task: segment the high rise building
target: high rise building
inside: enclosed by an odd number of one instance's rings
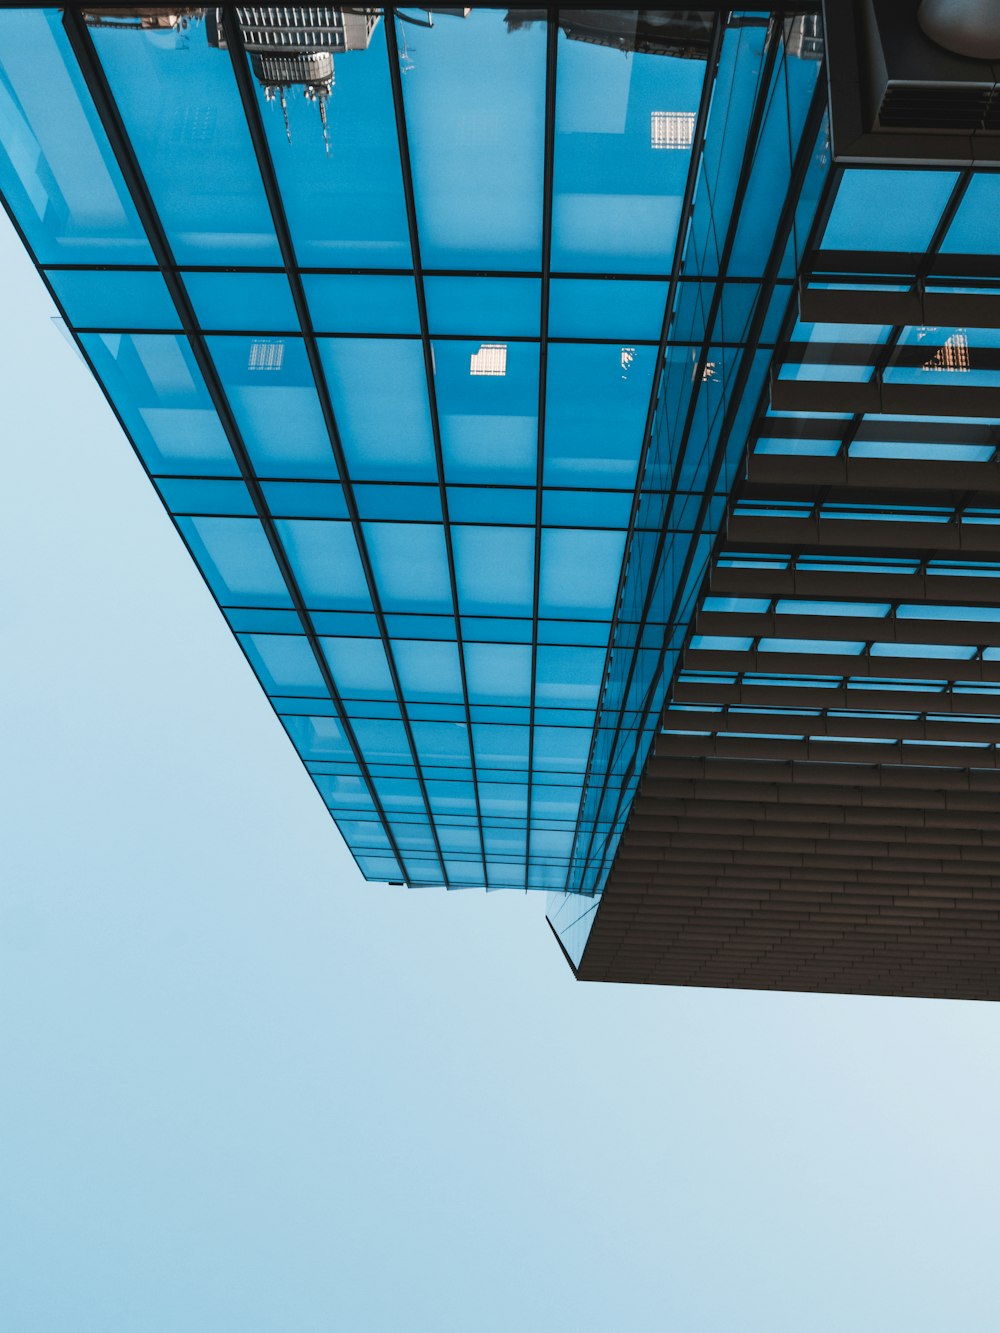
[[[829,5],[768,8],[399,11],[298,6],[0,12],[0,190],[41,275],[366,878],[403,884],[547,890],[549,923],[582,979],[986,997],[1000,996],[1000,823],[1000,501],[997,497],[1000,147],[991,34],[959,0],[857,0]],[[301,90],[326,104],[338,55],[324,145]]]

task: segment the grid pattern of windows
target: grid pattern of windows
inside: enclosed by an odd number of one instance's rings
[[[682,289],[699,301],[702,281],[674,272],[685,193],[695,173],[694,138],[683,138],[704,100],[710,22],[685,12],[681,36],[596,15],[584,34],[558,22],[515,22],[498,9],[443,16],[418,32],[399,18],[348,24],[342,10],[320,59],[268,58],[265,12],[231,9],[98,21],[79,10],[5,9],[0,16],[0,182],[7,207],[274,707],[367,877],[412,883],[565,889],[574,845],[588,827],[579,812],[628,542],[646,520],[634,513],[645,432],[657,391],[664,313]],[[650,135],[666,102],[668,154]]]

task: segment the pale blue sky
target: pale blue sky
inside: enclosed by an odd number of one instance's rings
[[[545,924],[542,895],[412,892],[364,884],[86,370],[52,325],[46,296],[5,223],[0,234],[3,485],[0,494],[4,618],[0,853],[0,1327],[13,1333],[622,1333],[990,1332],[1000,1326],[997,1259],[1000,1008],[977,1004],[575,985]]]

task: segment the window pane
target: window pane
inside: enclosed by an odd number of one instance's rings
[[[668,284],[652,281],[552,279],[550,291],[549,332],[551,337],[598,338],[613,340],[658,340],[660,336]]]
[[[276,526],[303,596],[310,607],[371,610],[364,573],[350,523],[334,521],[280,520]]]
[[[315,331],[322,333],[381,333],[385,334],[418,333],[420,328],[413,277],[373,275],[305,275],[303,279]]]
[[[5,9],[0,12],[0,185],[40,262],[151,263],[152,254],[63,30],[59,10]]]
[[[185,31],[95,28],[90,31],[176,260],[183,264],[279,264],[280,255],[228,53],[210,46],[209,23]]]
[[[270,607],[291,606],[291,599],[262,527],[256,519],[193,517],[179,519],[178,523],[217,599],[223,604]]]
[[[181,323],[165,282],[158,272],[130,271],[55,270],[46,274],[66,313],[69,323],[77,328],[86,327],[104,329],[180,329]]]
[[[223,336],[208,338],[210,349],[255,472],[262,476],[336,478],[337,468],[304,345],[300,338],[255,338]]]
[[[553,345],[549,350],[544,471],[546,485],[607,485],[633,487],[648,407],[656,349],[650,347]]]
[[[929,243],[958,177],[952,172],[905,170],[855,170],[844,172],[822,242],[822,249],[897,251],[924,251]]]
[[[540,615],[554,616],[579,614],[591,618],[612,618],[624,546],[624,533],[613,531],[580,531],[568,529],[544,529],[542,535],[540,585]]]
[[[538,279],[515,278],[429,277],[424,280],[430,330],[431,334],[462,334],[493,339],[504,336],[539,337],[541,288]]]
[[[434,343],[437,399],[446,477],[450,482],[534,483],[537,455],[538,345],[450,341]]]
[[[627,46],[635,43],[636,11],[631,11],[618,49],[563,33],[559,34],[552,264],[554,269],[621,272],[670,272],[705,68],[703,61],[658,54],[638,54]],[[600,22],[601,12],[593,11],[584,17]]]
[[[120,334],[88,334],[81,339],[145,463],[152,473],[206,473],[212,475],[239,475],[239,470],[186,338],[182,335]]]
[[[279,103],[269,97],[255,74],[259,104],[299,264],[322,267],[411,267],[411,257],[386,46],[377,16],[368,11],[364,19],[346,10],[330,9],[323,13],[340,16],[351,26],[347,50],[335,54],[335,83],[326,107],[326,138],[318,104],[292,90],[287,99],[287,133]]]
[[[322,676],[308,641],[301,635],[256,634],[239,636],[262,685],[269,695],[308,695],[328,697]]]
[[[529,530],[497,527],[470,527],[456,525],[453,535],[457,581],[461,610],[464,615],[493,615],[530,616],[532,612],[534,532]]]
[[[184,275],[184,282],[201,327],[208,330],[269,331],[298,332],[299,323],[286,277],[282,274],[189,272]]]
[[[451,610],[452,602],[443,527],[437,524],[393,523],[365,523],[364,532],[376,587],[385,611],[444,612]]]
[[[543,135],[545,88],[545,25],[508,34],[503,12],[474,9],[463,20],[441,17],[433,29],[419,33],[419,58],[403,84],[422,256],[424,266],[496,269],[539,269],[542,227]],[[396,26],[401,49],[412,36],[401,23]]]
[[[337,422],[353,479],[434,480],[437,475],[421,344],[417,341],[394,339],[342,339],[322,339],[320,348]]]

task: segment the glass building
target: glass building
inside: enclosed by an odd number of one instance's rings
[[[1000,492],[986,484],[996,473],[1000,390],[1000,117],[991,64],[945,48],[920,3],[831,5],[825,33],[817,2],[780,7],[622,10],[280,6],[21,8],[0,10],[0,187],[6,207],[63,317],[366,878],[400,884],[547,890],[549,921],[578,976],[589,979],[992,996],[1000,955],[1000,770]]]

